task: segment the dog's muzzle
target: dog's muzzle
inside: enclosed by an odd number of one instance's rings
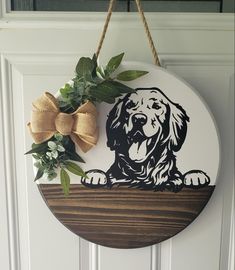
[[[137,113],[133,115],[132,120],[133,126],[136,128],[141,127],[147,123],[147,116],[145,114],[139,113]]]
[[[128,137],[129,144],[130,146],[128,150],[129,158],[134,161],[137,162],[143,162],[151,151],[153,146],[154,140],[150,136],[150,138],[145,135],[143,128],[147,123],[147,119],[148,120],[146,115],[142,113],[137,113],[132,116],[131,122],[132,121],[133,126],[131,131],[129,132]]]

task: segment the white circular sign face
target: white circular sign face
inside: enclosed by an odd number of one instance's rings
[[[111,184],[133,184],[142,187],[150,187],[149,182],[156,181],[156,189],[163,189],[168,180],[176,180],[180,186],[179,176],[186,186],[198,187],[208,185],[215,185],[220,161],[220,151],[218,135],[214,120],[206,104],[194,89],[184,81],[162,68],[137,62],[126,62],[118,70],[126,70],[133,69],[149,71],[147,75],[126,84],[131,87],[137,89],[136,93],[126,95],[121,98],[111,105],[102,103],[98,107],[99,114],[98,125],[100,134],[98,144],[85,154],[78,149],[79,154],[86,160],[83,166],[84,171],[97,170],[110,173]],[[71,175],[72,183],[80,183],[78,177]],[[94,177],[102,178],[101,175],[95,174]],[[154,173],[158,175],[154,181]],[[104,184],[102,181],[96,185]],[[94,178],[94,187],[96,182]]]
[[[68,214],[63,206],[65,202],[61,193],[58,179],[49,182],[45,179],[40,179],[38,183],[41,191],[48,205],[59,220],[78,235],[96,243],[113,247],[138,247],[154,244],[164,240],[174,235],[190,224],[201,211],[209,199],[214,189],[218,172],[220,160],[220,149],[216,125],[206,104],[194,89],[181,79],[164,69],[152,65],[135,62],[126,62],[119,67],[119,71],[130,70],[140,70],[149,71],[147,75],[125,84],[135,89],[135,93],[125,94],[113,104],[101,103],[98,107],[99,114],[98,118],[99,138],[97,145],[88,152],[83,154],[78,148],[78,153],[85,161],[82,167],[88,176],[85,180],[71,174],[71,201],[69,195],[66,201]],[[122,228],[127,234],[120,233],[120,227],[116,222],[115,215],[122,217]],[[51,202],[50,198],[57,199],[58,208]],[[73,210],[73,220],[69,222],[70,210]],[[143,232],[144,238],[139,237],[139,231]],[[172,226],[169,231],[164,224]],[[142,217],[149,215],[149,221]],[[82,208],[86,199],[86,208]],[[179,216],[183,224],[179,225]],[[102,224],[108,225],[105,230]],[[48,183],[57,185],[52,187]],[[165,217],[172,217],[170,221]],[[129,226],[133,220],[133,227]],[[62,212],[58,212],[60,206]],[[119,196],[122,201],[120,205]]]

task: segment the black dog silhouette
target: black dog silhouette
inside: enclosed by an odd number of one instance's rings
[[[187,125],[189,118],[183,108],[179,104],[173,103],[159,88],[139,88],[135,93],[129,94],[119,100],[110,112],[106,123],[107,145],[111,151],[115,151],[115,160],[112,166],[108,169],[106,173],[100,170],[91,170],[87,172],[88,178],[83,178],[82,183],[87,186],[94,187],[104,186],[123,185],[145,189],[163,190],[168,189],[177,192],[184,186],[195,188],[199,188],[208,185],[210,180],[205,172],[198,170],[193,170],[183,174],[177,169],[175,153],[180,150],[185,140],[187,132]]]

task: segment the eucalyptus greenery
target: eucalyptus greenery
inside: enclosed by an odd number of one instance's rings
[[[57,99],[59,103],[60,111],[68,113],[72,113],[81,105],[87,101],[90,101],[95,104],[105,102],[110,104],[114,103],[116,98],[121,96],[126,93],[131,93],[136,91],[121,82],[131,81],[140,77],[148,73],[147,71],[135,70],[127,70],[117,74],[117,70],[120,65],[124,55],[123,53],[111,58],[105,68],[98,65],[96,55],[93,56],[93,58],[85,57],[80,58],[76,67],[75,73],[75,77],[60,90],[60,94]],[[32,154],[35,161],[34,165],[37,169],[35,180],[45,177],[50,181],[57,177],[57,171],[60,170],[60,180],[65,196],[69,195],[70,179],[68,171],[81,177],[87,177],[82,168],[72,161],[84,163],[84,160],[80,157],[76,151],[75,145],[69,136],[63,136],[58,133],[47,141],[40,144],[33,144],[31,150],[25,154]]]
[[[70,178],[66,171],[67,170],[76,175],[83,177],[87,177],[82,168],[72,161],[84,163],[84,160],[76,153],[75,145],[69,136],[62,136],[61,134],[57,133],[49,140],[40,144],[33,144],[31,150],[25,154],[32,154],[35,161],[34,166],[38,169],[35,177],[35,181],[41,178],[42,176],[46,178],[50,181],[57,177],[56,170],[61,169],[60,178],[64,193],[66,196],[69,194]]]

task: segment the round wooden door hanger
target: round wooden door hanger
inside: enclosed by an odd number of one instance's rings
[[[88,240],[101,245],[117,248],[131,248],[142,247],[158,243],[173,236],[181,231],[191,223],[200,213],[213,193],[219,166],[219,144],[217,131],[212,117],[206,105],[193,89],[189,85],[166,70],[152,65],[132,62],[125,62],[120,69],[140,69],[150,71],[147,75],[128,84],[138,90],[134,93],[125,95],[113,105],[103,104],[99,108],[99,122],[100,136],[97,146],[82,156],[86,162],[83,167],[89,178],[71,177],[70,195],[65,197],[59,182],[42,180],[38,183],[41,193],[52,212],[66,227],[76,234]]]

